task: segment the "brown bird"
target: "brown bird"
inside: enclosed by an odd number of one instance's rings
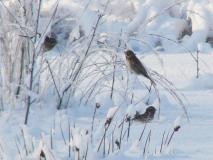
[[[46,158],[45,154],[43,150],[41,150],[40,155],[40,160],[46,160]]]
[[[45,52],[51,50],[57,43],[57,41],[55,37],[53,36],[46,36],[44,41],[43,44],[43,52]]]
[[[146,69],[142,63],[136,56],[133,51],[129,50],[128,49],[125,53],[126,58],[128,66],[131,72],[134,72],[135,74],[142,75],[151,81],[152,84],[155,84],[154,80],[150,77]]]
[[[156,110],[153,106],[149,106],[146,110],[145,113],[141,114],[138,112],[137,111],[133,119],[131,120],[133,120],[139,121],[143,123],[148,123],[154,119],[154,117]]]

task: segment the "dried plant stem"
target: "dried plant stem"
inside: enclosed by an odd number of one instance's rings
[[[111,142],[112,140],[111,144],[112,142],[112,148],[111,146],[112,150],[112,154],[114,151],[114,133],[117,126],[117,123],[116,123],[114,128],[112,132],[112,137]]]
[[[104,132],[104,134],[100,142],[97,150],[98,153],[102,144],[105,139],[106,133],[110,125],[111,124],[107,125],[107,127],[105,127]]]
[[[33,80],[34,82],[33,77],[34,72],[35,58],[35,51],[33,51],[32,64],[31,62],[30,71],[30,76],[29,87],[29,91],[32,91],[33,87]],[[27,98],[27,108],[25,117],[25,121],[24,124],[26,125],[28,121],[28,119],[31,103],[31,95],[28,95]]]
[[[196,71],[197,73],[196,78],[199,78],[199,52],[200,52],[197,48],[197,52],[196,57],[197,55],[196,60],[197,64],[196,67],[197,65]]]
[[[30,73],[29,71],[30,75],[29,86],[29,91],[31,92],[33,88],[33,84],[34,80],[33,75],[34,77],[34,71],[36,56],[36,51],[34,48],[32,55],[32,61],[29,67]],[[27,98],[27,108],[25,117],[25,121],[24,124],[26,125],[28,121],[28,119],[31,103],[31,95],[28,95]],[[36,33],[34,43],[35,44],[37,40],[37,34],[39,21],[40,13],[41,4],[41,0],[39,0],[39,8],[37,16],[36,24],[35,33]],[[28,44],[28,50],[30,46]]]
[[[28,153],[26,141],[24,131],[21,127],[21,131],[23,138],[24,146],[26,155],[28,155]]]
[[[18,87],[16,93],[16,97],[18,97],[19,93],[20,93],[23,76],[23,74],[24,70],[23,72],[24,64],[24,53],[26,49],[25,48],[24,44],[22,44],[21,50],[21,54],[20,67],[19,71],[20,71],[19,77],[18,82],[19,80],[18,85]]]
[[[145,130],[146,128],[147,123],[145,123],[144,127],[139,138],[139,140],[140,142],[142,138]]]
[[[125,136],[128,131],[128,127],[124,132],[122,136],[122,140],[123,140]]]
[[[87,144],[85,156],[85,160],[87,159],[88,151],[89,146],[88,145],[88,141]]]
[[[134,97],[134,93],[132,93],[131,96],[130,104],[134,103],[133,102]]]
[[[69,159],[71,156],[71,126],[69,121],[68,120],[68,124],[69,134],[69,146],[68,144],[69,148]]]
[[[154,83],[153,86],[155,91],[155,95],[156,94],[159,106],[158,111],[158,119],[160,119],[161,107],[161,101],[158,88],[157,87]]]
[[[113,97],[114,87],[115,77],[116,63],[117,59],[117,55],[114,55],[114,59],[113,68],[113,76],[111,90],[111,95],[110,96],[112,100]]]
[[[93,114],[92,122],[91,133],[91,143],[93,143],[93,134],[94,122],[97,108],[96,106]]]
[[[32,151],[32,153],[35,149],[33,141],[33,137],[31,137],[31,139]]]
[[[109,140],[108,154],[110,154],[111,144]]]
[[[165,132],[164,130],[161,142],[160,153],[162,152],[164,140]]]
[[[92,36],[89,42],[89,44],[82,60],[79,66],[76,70],[76,71],[73,76],[72,81],[73,82],[75,81],[79,74],[81,70],[86,59],[90,49],[96,33],[96,31],[98,27],[100,21],[103,16],[101,13],[98,18],[93,31]],[[62,105],[63,98],[65,94],[69,89],[72,85],[74,83],[71,83],[63,90],[62,95],[60,99],[58,104],[57,109],[61,109],[61,105]]]
[[[53,149],[53,127],[51,130],[51,149]]]
[[[167,144],[167,147],[169,145],[175,132],[179,132],[177,131],[182,127],[179,125],[177,126],[175,126],[171,135]]]
[[[151,132],[151,130],[150,130],[146,140],[145,143],[143,151],[143,156],[145,156],[146,150],[147,147],[149,142],[150,142]]]
[[[39,0],[39,6],[37,14],[36,24],[35,31],[35,36],[34,43],[36,43],[37,39],[38,30],[39,22],[40,15],[41,5],[41,0]]]
[[[62,127],[62,124],[60,120],[60,129],[63,140],[66,146],[66,142],[64,134]]]
[[[53,77],[53,73],[49,63],[47,59],[45,59],[46,62],[51,75],[51,77],[53,81],[55,88],[57,92],[58,98],[60,99],[61,98],[58,87],[57,87],[54,76]]]
[[[183,102],[179,95],[175,92],[175,88],[173,86],[172,82],[171,82],[168,80],[162,75],[154,71],[152,71],[154,76],[155,76],[155,81],[157,81],[159,85],[163,87],[173,98],[177,101],[182,108],[186,117],[189,123],[189,116],[187,112],[186,107]]]
[[[121,125],[121,129],[119,143],[119,150],[121,147],[122,137],[124,124],[125,118],[123,118]]]
[[[168,131],[166,138],[164,142],[164,146],[167,142],[169,137],[169,133]]]
[[[127,141],[128,141],[130,134],[131,121],[129,119],[128,124],[127,137]]]
[[[105,158],[105,154],[106,144],[106,128],[105,126],[104,134],[103,147],[103,155]]]
[[[17,149],[21,160],[23,160],[21,154],[21,152],[19,148],[16,140],[15,141],[16,147]]]

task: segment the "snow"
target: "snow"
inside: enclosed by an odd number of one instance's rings
[[[189,3],[187,10],[188,14],[188,17],[190,17],[192,25],[192,34],[189,41],[185,43],[188,48],[196,49],[197,46],[195,45],[198,43],[205,42],[205,41],[208,36],[212,36],[211,30],[212,26],[212,20],[213,18],[212,13],[213,9],[212,5],[207,5],[210,3],[212,3],[212,1],[200,1],[194,0],[196,1],[191,0]]]
[[[108,111],[106,117],[108,119],[112,119],[119,108],[120,107],[111,107]]]
[[[159,160],[184,159],[188,160],[213,159],[213,133],[213,105],[213,71],[212,67],[213,61],[213,45],[206,40],[213,38],[213,0],[192,0],[188,1],[168,0],[133,0],[125,1],[111,0],[107,6],[107,0],[60,0],[55,17],[51,21],[50,26],[47,26],[58,1],[48,0],[43,1],[42,5],[38,31],[42,36],[31,46],[24,59],[23,77],[19,83],[22,47],[29,38],[19,36],[27,33],[32,36],[34,32],[35,15],[30,15],[31,11],[27,9],[29,19],[23,16],[24,12],[19,3],[23,3],[26,1],[9,1],[3,0],[0,5],[0,72],[0,159],[14,160],[39,159],[42,151],[48,160],[86,159],[91,160],[107,159],[112,160],[135,160],[140,159]],[[131,73],[126,64],[124,53],[127,49],[132,49],[149,71],[157,86],[149,91],[150,82],[142,76]],[[32,67],[30,57],[34,47],[38,46],[35,51],[38,52],[45,36],[54,33],[59,43],[50,51],[36,55],[33,90],[29,90],[29,71]],[[137,112],[144,113],[146,108],[151,105],[158,109],[152,122],[146,124],[133,121],[126,121],[126,117],[133,117]],[[31,97],[32,101],[30,108],[28,124],[24,125],[27,95]],[[3,1],[23,27],[21,28],[3,6]],[[176,126],[182,127],[173,136],[168,146],[168,140]],[[103,15],[96,28],[94,27],[101,12]],[[20,95],[15,96],[18,86],[21,87]],[[197,78],[197,53],[199,58],[198,63],[199,72]],[[187,111],[190,120],[188,122],[183,106]],[[37,11],[37,2],[33,3],[35,12]],[[62,99],[60,110],[56,109]],[[93,132],[91,131],[94,114],[94,121]],[[31,6],[30,0],[24,5]],[[93,35],[95,29],[94,40],[90,43]],[[96,108],[97,102],[101,107]],[[49,68],[45,60],[48,60]]]

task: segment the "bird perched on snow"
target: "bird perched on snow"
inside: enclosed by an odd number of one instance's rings
[[[138,112],[137,111],[133,119],[131,120],[135,120],[143,123],[148,123],[154,119],[154,117],[156,110],[153,106],[149,106],[146,110],[145,113],[141,114]]]
[[[133,51],[129,50],[128,49],[125,53],[126,58],[128,67],[129,67],[130,71],[136,74],[141,75],[142,75],[151,81],[152,84],[155,84],[154,80],[150,77],[146,69],[142,63],[136,56]]]

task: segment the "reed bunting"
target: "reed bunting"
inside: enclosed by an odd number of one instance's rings
[[[152,84],[155,84],[154,80],[149,76],[148,72],[145,67],[142,63],[136,56],[133,51],[129,50],[128,49],[125,53],[126,58],[128,67],[129,67],[130,71],[138,75],[142,75],[151,81]]]
[[[153,106],[149,106],[146,110],[145,113],[141,114],[138,112],[137,111],[133,119],[131,120],[135,120],[143,123],[147,123],[151,122],[154,118],[154,117],[156,110]]]

